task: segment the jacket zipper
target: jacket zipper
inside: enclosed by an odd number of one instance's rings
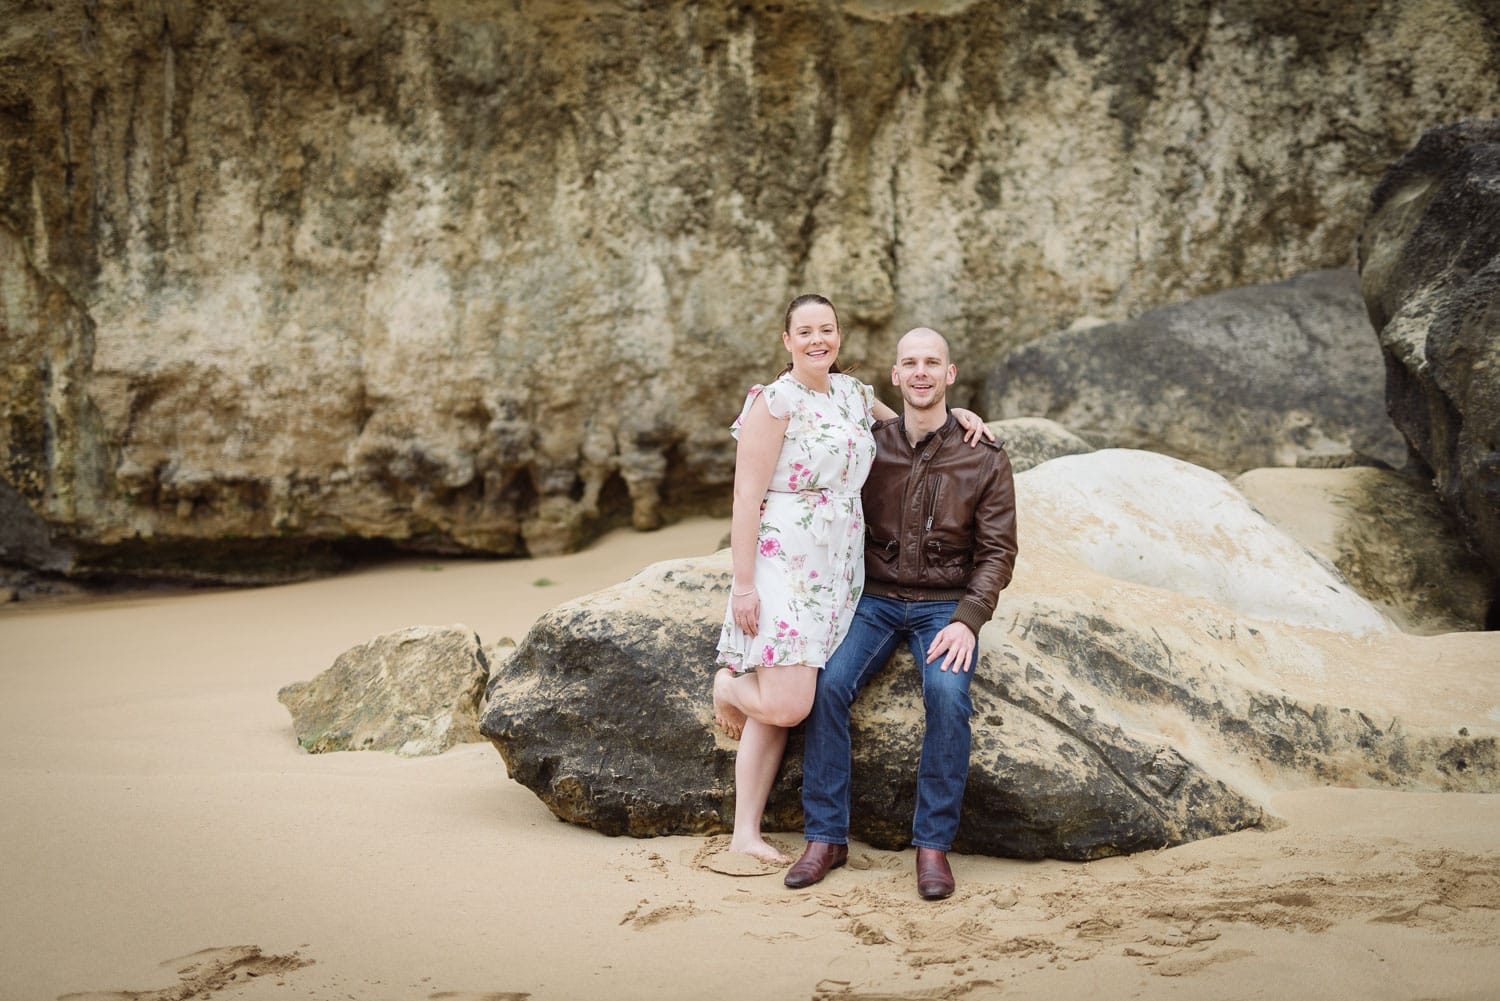
[[[931,493],[927,518],[926,519],[924,531],[930,532],[934,522],[936,509],[942,485],[942,480],[938,477],[930,477],[929,480],[933,485]]]

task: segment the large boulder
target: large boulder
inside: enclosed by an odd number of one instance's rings
[[[1160,455],[1110,450],[1054,459],[1016,477],[1023,549],[1014,581],[979,638],[973,764],[958,845],[962,850],[1020,857],[1090,858],[1166,845],[1269,822],[1264,807],[1270,789],[1312,783],[1476,790],[1500,789],[1500,680],[1491,669],[1500,652],[1492,634],[1404,635],[1290,538],[1276,531],[1220,476]],[[559,817],[617,835],[721,832],[732,822],[733,744],[714,731],[709,690],[715,639],[731,576],[727,552],[713,556],[656,564],[629,581],[554,609],[542,617],[492,684],[481,731],[499,748],[513,777],[535,791]],[[872,684],[856,708],[853,834],[878,846],[897,847],[907,842],[922,724],[920,685],[910,655],[900,652]],[[765,816],[768,830],[800,828],[800,735],[794,732]],[[1410,663],[1438,665],[1418,674]]]
[[[1500,579],[1500,119],[1462,123],[1426,131],[1415,147],[1392,166],[1372,194],[1370,212],[1358,245],[1364,296],[1386,360],[1388,404],[1391,416],[1426,469],[1430,470],[1440,496],[1481,551],[1493,573]]]
[[[1233,483],[1268,520],[1332,566],[1364,597],[1404,630],[1424,634],[1492,628],[1496,596],[1487,567],[1470,546],[1452,514],[1445,509],[1430,482],[1389,470],[1364,467],[1340,469],[1259,469],[1238,476]]]
[[[988,422],[990,429],[1004,445],[1014,473],[1020,473],[1051,459],[1066,455],[1083,454],[1094,450],[1093,446],[1061,425],[1043,418],[1023,417]]]
[[[962,375],[955,399],[972,404],[988,361],[1085,313],[1117,321],[1163,303],[1345,262],[1374,182],[1421,124],[1500,104],[1500,27],[1472,0],[1304,5],[1265,0],[1060,5],[1042,0],[781,0],[775,3],[397,0],[376,4],[265,0],[6,4],[0,42],[0,462],[0,475],[37,513],[68,570],[233,578],[295,576],[305,555],[332,556],[362,540],[426,550],[534,554],[574,547],[617,522],[644,526],[727,499],[734,459],[726,428],[749,386],[780,367],[780,308],[798,290],[824,290],[842,307],[846,359],[882,372],[902,331],[926,323],[951,336]]]
[[[501,752],[514,779],[531,788],[558,817],[618,836],[724,832],[733,820],[734,746],[714,730],[708,691],[716,631],[731,576],[727,552],[711,557],[659,563],[621,585],[551,610],[538,622],[493,685],[481,730]],[[960,850],[1026,857],[1088,858],[1172,844],[1262,823],[1263,809],[1185,760],[1164,741],[1122,729],[1115,720],[1097,720],[1031,662],[1018,666],[1005,654],[985,649],[975,690],[974,762],[958,846]],[[862,700],[856,718],[855,835],[877,846],[895,848],[907,843],[923,723],[920,681],[908,652],[898,656]],[[793,736],[765,814],[766,830],[800,828],[801,733]]]
[[[1009,353],[990,375],[981,409],[990,418],[1041,416],[1059,422],[1097,446],[1150,449],[1231,474],[1260,466],[1295,465],[1305,458],[1353,453],[1396,465],[1405,459],[1405,449],[1384,410],[1381,356],[1360,295],[1358,276],[1350,269],[1313,272],[1271,284],[1230,290],[1151,311],[1125,322],[1078,326],[1039,339]]]
[[[405,756],[436,755],[457,744],[478,740],[478,710],[491,669],[477,635],[463,625],[443,627],[416,626],[383,635],[342,653],[329,668],[311,680],[287,685],[277,695],[291,714],[298,744],[312,753],[353,750],[389,751]]]

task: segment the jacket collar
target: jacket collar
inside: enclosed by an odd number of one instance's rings
[[[910,439],[906,432],[905,419],[904,413],[898,415],[898,426],[903,440],[907,441],[911,448],[919,449],[935,440],[944,441],[960,426],[951,411],[945,406],[946,420],[939,428],[925,436],[914,445],[910,445]]]

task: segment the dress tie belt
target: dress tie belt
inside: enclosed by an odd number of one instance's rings
[[[821,495],[828,498],[841,499],[857,498],[861,496],[860,491],[841,491],[830,488],[814,488],[790,491],[767,488],[770,493]]]

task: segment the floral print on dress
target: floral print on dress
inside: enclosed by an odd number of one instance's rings
[[[786,436],[762,506],[756,553],[755,582],[760,599],[760,619],[755,636],[743,634],[727,611],[718,646],[718,661],[739,672],[780,664],[802,663],[822,667],[845,634],[863,584],[864,524],[859,494],[873,461],[875,448],[871,433],[873,389],[846,375],[830,375],[830,392],[822,395],[800,384],[788,373],[769,385],[752,387],[731,432],[735,435],[756,399],[763,396],[772,415],[788,421]]]

